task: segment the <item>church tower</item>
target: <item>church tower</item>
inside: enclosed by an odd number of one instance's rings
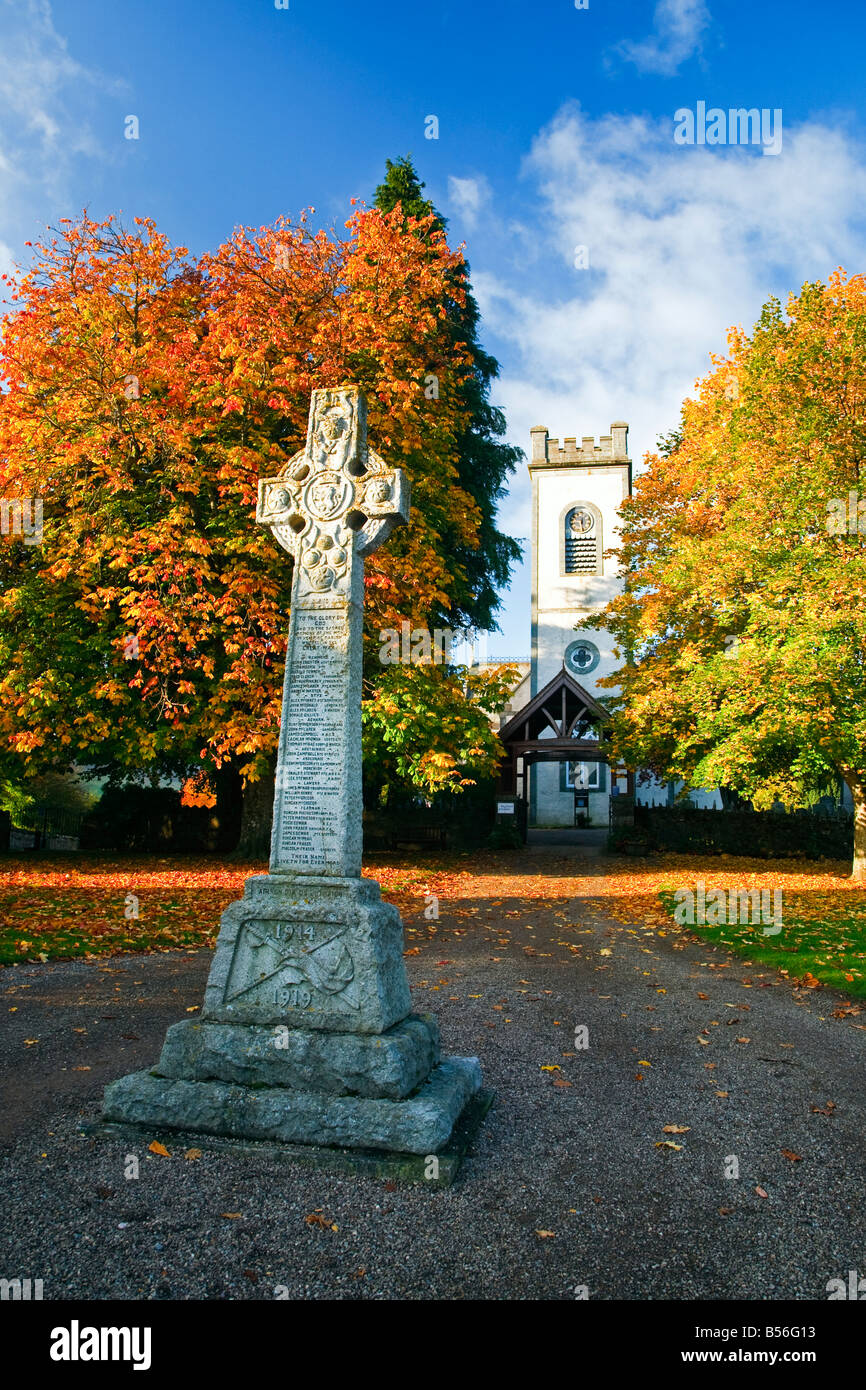
[[[596,444],[594,437],[565,438],[561,446],[542,425],[531,430],[532,534],[531,699],[564,667],[588,694],[610,694],[597,688],[597,680],[617,667],[612,638],[604,631],[575,632],[576,622],[603,609],[619,588],[618,564],[603,553],[617,542],[620,505],[632,492],[632,466],[628,454],[628,424],[617,420]],[[530,789],[530,824],[573,824],[574,807],[573,770],[565,764],[539,763],[533,768]],[[588,782],[590,824],[606,824],[610,769],[598,764],[574,775]]]

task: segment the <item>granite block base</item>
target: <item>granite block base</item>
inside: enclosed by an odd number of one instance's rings
[[[463,1160],[469,1152],[494,1099],[493,1091],[482,1089],[466,1105],[445,1146],[432,1156],[385,1150],[345,1148],[221,1137],[155,1127],[103,1121],[83,1126],[83,1132],[86,1136],[122,1142],[128,1150],[136,1145],[147,1145],[157,1138],[173,1153],[198,1146],[206,1153],[247,1158],[309,1170],[383,1180],[403,1185],[413,1184],[433,1188],[448,1187],[454,1182]]]
[[[269,1028],[193,1020],[179,1022],[168,1029],[159,1062],[153,1070],[156,1075],[173,1080],[217,1081],[246,1086],[287,1087],[291,1089],[396,1100],[405,1099],[423,1083],[439,1061],[439,1032],[434,1017],[412,1015],[382,1034],[325,1033],[319,1030],[291,1029],[282,1024]]]
[[[221,1081],[202,1081],[170,1078],[147,1071],[130,1074],[110,1084],[105,1091],[104,1120],[239,1138],[435,1155],[447,1143],[464,1108],[481,1089],[481,1070],[477,1058],[451,1058],[439,1064],[411,1097],[399,1100],[296,1090],[287,1087],[235,1085]]]

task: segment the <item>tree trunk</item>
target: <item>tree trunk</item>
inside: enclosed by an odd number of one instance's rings
[[[849,774],[844,779],[852,795],[854,807],[854,846],[851,878],[853,882],[866,884],[866,782],[855,775]]]
[[[275,782],[275,769],[273,763],[266,773],[256,781],[249,781],[245,784],[243,792],[240,834],[237,846],[230,858],[241,862],[267,860],[269,856]]]

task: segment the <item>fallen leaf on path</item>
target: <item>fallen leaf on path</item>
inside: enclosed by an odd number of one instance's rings
[[[192,1161],[202,1157],[202,1150],[195,1148],[191,1148],[184,1152],[184,1158]]]
[[[315,1211],[304,1218],[306,1224],[336,1231],[339,1229],[338,1225],[329,1221],[320,1211]]]
[[[154,1141],[148,1146],[149,1151],[160,1156],[170,1157],[170,1154],[166,1147],[158,1141]]]
[[[555,1238],[556,1234],[555,1232],[549,1230],[539,1229],[535,1230],[536,1235],[543,1239],[551,1238]]]
[[[768,1198],[768,1193],[760,1186],[758,1186],[754,1189],[757,1195],[762,1198]]]
[[[801,1155],[788,1149],[782,1148],[781,1151],[782,1155],[793,1162],[801,1161],[802,1157]]]
[[[663,1133],[680,1134],[689,1132],[691,1127],[673,1124],[663,1125]]]
[[[682,1151],[683,1146],[675,1143],[672,1141],[669,1140],[665,1141],[658,1141],[655,1143],[655,1147],[665,1147],[677,1151]]]

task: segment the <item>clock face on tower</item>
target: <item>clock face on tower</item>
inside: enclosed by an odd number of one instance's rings
[[[595,669],[599,663],[600,655],[598,648],[592,642],[585,639],[581,639],[570,644],[566,650],[564,658],[564,666],[571,674],[579,679]]]
[[[590,512],[582,508],[575,508],[570,515],[570,526],[572,534],[576,536],[581,536],[586,534],[593,529],[594,519]]]

